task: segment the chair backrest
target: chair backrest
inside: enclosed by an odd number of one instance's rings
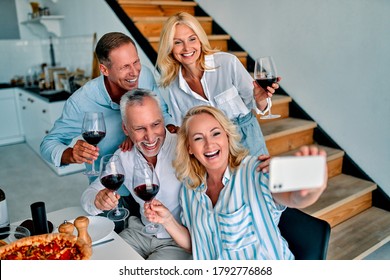
[[[325,221],[307,214],[297,209],[287,208],[282,214],[280,219],[279,226],[282,235],[287,241],[292,252],[297,260],[326,260],[327,252],[331,229],[329,223]]]

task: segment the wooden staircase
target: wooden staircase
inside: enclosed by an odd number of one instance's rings
[[[381,209],[373,206],[372,194],[377,188],[375,183],[343,173],[344,159],[345,155],[343,150],[322,145],[320,141],[314,141],[314,136],[318,129],[316,122],[289,115],[293,101],[289,96],[276,94],[273,98],[272,113],[281,114],[281,118],[273,120],[259,120],[266,142],[269,151],[271,156],[284,156],[293,154],[301,145],[317,144],[327,151],[328,174],[329,178],[327,189],[315,204],[302,210],[307,213],[325,220],[329,222],[332,228],[328,254],[328,260],[339,260],[343,259],[350,260],[363,258],[390,240],[390,212]],[[165,20],[171,15],[180,11],[185,11],[196,16],[208,34],[211,45],[223,51],[230,51],[229,45],[230,36],[226,34],[213,34],[213,22],[211,17],[202,15],[197,17],[196,10],[197,6],[196,2],[175,0],[170,1],[132,0],[118,0],[116,6],[118,3],[156,52],[159,44],[159,34]],[[233,51],[245,66],[250,59],[245,51],[239,50]],[[110,5],[116,1],[106,0]]]

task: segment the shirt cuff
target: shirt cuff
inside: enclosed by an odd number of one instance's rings
[[[70,147],[64,145],[59,145],[53,150],[52,155],[52,160],[53,164],[57,167],[62,167],[68,165],[66,164],[61,164],[61,162],[62,156],[65,150]]]
[[[93,188],[94,187],[89,186],[84,192],[82,195],[80,200],[82,208],[90,215],[97,215],[104,212],[103,211],[103,210],[98,209],[94,204],[95,198],[98,192],[99,191]]]
[[[272,106],[272,102],[270,97],[269,97],[265,100],[267,100],[267,105],[265,109],[263,111],[257,108],[257,106],[255,106],[255,112],[258,114],[265,115],[269,110]]]

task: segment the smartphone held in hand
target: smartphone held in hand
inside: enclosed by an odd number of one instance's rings
[[[277,157],[271,158],[269,175],[270,179],[269,185],[271,192],[286,192],[320,187],[324,184],[326,169],[326,158],[323,156],[287,156],[285,157]]]

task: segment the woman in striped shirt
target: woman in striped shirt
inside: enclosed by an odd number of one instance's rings
[[[146,209],[145,214],[150,221],[161,223],[180,246],[192,252],[195,259],[295,259],[282,235],[278,228],[279,219],[283,210],[287,207],[302,208],[309,206],[317,200],[326,187],[326,181],[320,188],[281,193],[271,193],[268,186],[268,174],[261,172],[256,172],[256,168],[259,163],[256,157],[248,156],[248,151],[240,145],[240,137],[233,123],[219,110],[210,106],[198,106],[189,110],[184,119],[179,133],[177,151],[177,157],[174,163],[178,179],[184,182],[185,186],[181,190],[180,199],[182,207],[182,226],[178,223],[164,206],[157,199],[153,203],[151,209]],[[319,155],[326,156],[325,152],[314,147],[302,147],[298,155]]]

